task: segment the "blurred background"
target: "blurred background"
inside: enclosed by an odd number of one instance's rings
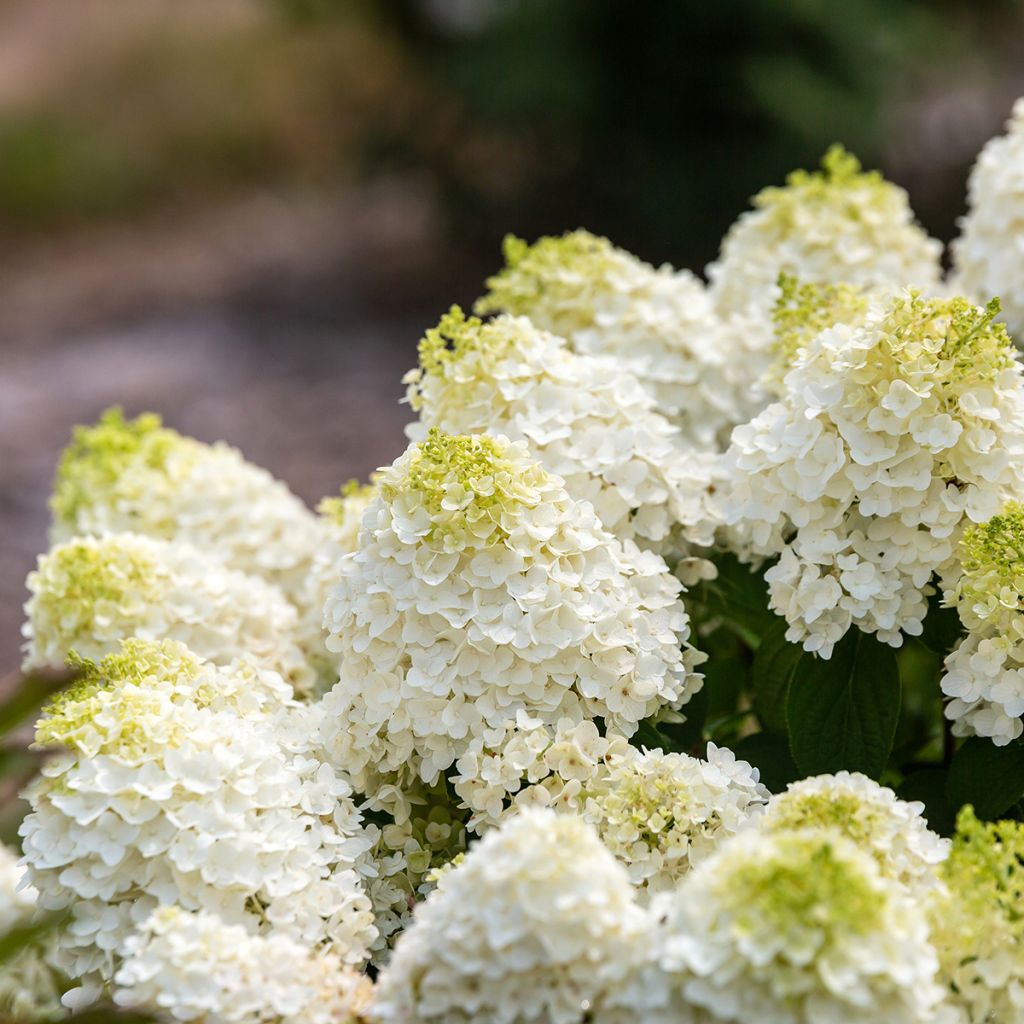
[[[830,142],[841,141],[906,188],[924,225],[948,240],[963,209],[965,176],[978,149],[1002,124],[1024,85],[1024,1],[1000,0],[719,0],[146,0],[0,0],[0,673],[17,665],[24,576],[46,543],[46,501],[53,467],[73,423],[91,421],[109,404],[161,412],[169,424],[206,440],[224,438],[279,475],[310,502],[393,458],[403,447],[400,375],[413,364],[418,336],[453,302],[470,303],[498,263],[500,238],[509,230],[530,237],[585,225],[650,260],[702,269],[751,195],[795,167],[814,165]]]

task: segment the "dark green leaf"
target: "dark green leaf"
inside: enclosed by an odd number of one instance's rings
[[[901,703],[900,677],[894,651],[871,636],[853,628],[836,647],[828,661],[806,653],[801,656],[791,680],[787,705],[787,721],[791,752],[798,768],[807,775],[834,772],[843,769],[861,772],[873,778],[881,775],[892,749]]]
[[[759,770],[761,782],[773,793],[779,793],[799,777],[799,773],[790,753],[786,739],[782,736],[761,732],[746,737],[735,745],[734,752],[737,757],[748,762]]]
[[[658,731],[663,737],[662,749],[668,752],[687,752],[703,746],[703,729],[708,715],[708,695],[706,689],[702,687],[680,711],[686,718],[685,722],[676,724],[664,722],[658,724]]]
[[[947,771],[940,768],[927,768],[910,773],[897,788],[898,795],[903,799],[909,801],[921,801],[925,806],[925,817],[931,829],[943,835],[951,835],[955,826],[955,816],[951,810],[947,796]]]
[[[928,611],[923,622],[923,630],[920,639],[930,650],[943,657],[951,651],[963,635],[963,628],[958,613],[955,608],[942,606],[941,597],[937,592],[928,598]]]
[[[784,733],[787,727],[786,709],[790,680],[803,652],[800,646],[788,642],[785,638],[787,623],[779,618],[763,636],[755,655],[751,672],[755,710],[764,728],[773,732]]]
[[[707,714],[709,718],[722,718],[730,716],[739,709],[741,696],[747,685],[750,665],[750,653],[748,648],[736,638],[734,634],[724,629],[717,629],[712,635],[702,638],[700,645],[709,658],[700,668],[705,680],[703,690],[707,703]]]
[[[757,647],[761,637],[774,623],[776,617],[768,607],[768,591],[762,573],[753,571],[731,554],[721,554],[714,559],[718,572],[717,579],[702,584],[699,594],[706,607],[706,614],[712,617],[721,617],[725,625],[734,631],[752,648]]]
[[[1024,796],[1024,747],[1019,742],[1000,747],[985,738],[973,737],[966,740],[955,754],[950,766],[947,793],[951,810],[958,811],[964,804],[972,804],[979,818],[986,820],[995,820]]]

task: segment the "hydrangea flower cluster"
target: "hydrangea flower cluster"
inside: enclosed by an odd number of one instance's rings
[[[874,171],[863,173],[858,159],[836,145],[824,156],[820,172],[793,171],[784,187],[767,187],[754,198],[754,209],[744,213],[725,236],[718,260],[707,267],[711,298],[719,311],[766,316],[779,295],[777,281],[782,272],[812,283],[896,287],[916,286],[927,292],[937,291],[941,277],[941,244],[927,235],[914,219],[906,193]]]
[[[71,1009],[118,1006],[165,1024],[880,1024],[1024,1024],[1024,391],[1020,361],[985,289],[998,283],[1016,306],[1018,107],[1010,137],[987,148],[972,179],[972,210],[957,249],[960,298],[941,283],[937,247],[913,221],[904,193],[835,148],[822,169],[763,192],[726,238],[707,289],[693,274],[648,265],[588,232],[505,245],[507,262],[470,318],[454,307],[420,342],[420,366],[406,376],[410,444],[396,460],[311,510],[235,450],[182,437],[148,414],[129,421],[116,409],[74,435],[54,482],[52,547],[28,579],[24,693],[0,707],[3,765],[29,765],[21,857],[0,847],[0,931],[60,918],[10,959],[0,939],[0,1014],[48,1021]],[[39,706],[62,662],[72,681],[43,706],[32,751],[7,756],[21,711]]]
[[[132,533],[122,533],[78,538],[59,544],[39,559],[38,569],[29,575],[24,667],[29,668],[61,664],[72,649],[85,658],[98,659],[117,649],[119,641],[129,638],[153,639],[170,638],[183,642],[190,650],[220,665],[249,654],[287,678],[298,690],[310,689],[316,675],[295,637],[301,632],[295,609],[272,584],[205,558],[189,546]]]
[[[826,658],[852,625],[898,647],[904,633],[920,635],[931,577],[952,571],[963,526],[988,519],[1005,500],[1024,493],[1024,382],[1005,328],[994,320],[998,305],[983,309],[960,299],[927,300],[912,292],[899,297],[860,328],[840,325],[824,330],[799,352],[785,380],[786,395],[734,434],[728,458],[732,478],[728,519],[744,527],[754,553],[779,559],[767,572],[772,607],[790,623],[787,638]]]
[[[435,429],[379,476],[377,497],[365,513],[358,551],[347,560],[325,610],[329,648],[339,653],[341,678],[322,703],[323,744],[330,758],[365,790],[371,772],[434,783],[480,738],[487,747],[503,739],[520,712],[553,725],[565,717],[601,717],[608,727],[627,736],[661,707],[681,707],[702,684],[677,583],[662,560],[606,533],[589,504],[572,499],[560,481],[528,456],[525,444],[485,435],[446,435]]]
[[[126,943],[125,958],[115,977],[115,1001],[125,1008],[163,1012],[174,1020],[210,1024],[244,1024],[252,1020],[272,1021],[276,1024],[357,1024],[365,1020],[372,994],[372,983],[328,949],[316,953],[283,933],[260,935],[205,912],[189,913],[176,906],[163,906],[154,911]]]
[[[631,539],[673,561],[695,547],[711,547],[717,522],[709,507],[709,493],[714,487],[712,461],[701,453],[688,456],[678,449],[678,431],[653,409],[649,396],[615,361],[574,354],[559,338],[534,326],[526,317],[501,316],[486,323],[454,307],[420,343],[420,366],[406,375],[407,399],[420,418],[407,429],[412,440],[422,440],[433,427],[451,434],[488,433],[527,443],[530,452],[547,470],[562,477],[567,491],[575,498],[592,503],[604,528],[620,539]]]
[[[1008,326],[1015,339],[1024,338],[1024,273],[1021,269],[1021,238],[1024,233],[1024,97],[1016,102],[1005,135],[990,140],[982,150],[968,180],[968,212],[961,222],[961,234],[952,244],[954,266],[953,283],[955,288],[978,301],[984,301],[983,296],[1000,295]]]
[[[80,661],[81,678],[49,705],[36,730],[38,745],[63,751],[48,761],[26,795],[32,808],[21,829],[32,884],[38,889],[40,906],[49,910],[71,909],[74,916],[59,946],[58,965],[79,981],[109,981],[135,930],[158,905],[215,912],[226,922],[279,931],[311,946],[327,942],[347,963],[360,963],[375,935],[370,907],[356,866],[371,844],[351,799],[351,786],[328,766],[292,746],[293,734],[280,726],[282,681],[261,684],[260,673],[217,668],[173,641],[130,640],[98,663]]]
[[[753,388],[766,361],[767,332],[754,321],[716,317],[703,283],[688,271],[676,271],[667,264],[657,269],[585,230],[545,238],[532,245],[510,235],[504,243],[505,269],[487,281],[488,291],[474,306],[479,314],[502,312],[528,317],[536,327],[562,337],[579,353],[611,358],[628,367],[653,398],[656,410],[680,428],[683,440],[697,449],[708,449],[725,442],[732,427],[750,418],[761,400]]]
[[[947,989],[942,1024],[1020,1024],[1024,1019],[1024,918],[1019,911],[1024,900],[1024,825],[1007,821],[989,824],[979,822],[970,807],[961,812],[952,852],[944,867],[945,891],[933,900],[930,907],[934,941],[942,963],[942,978]]]
[[[960,555],[954,576],[946,581],[946,600],[955,605],[967,634],[947,657],[941,687],[950,700],[945,709],[958,734],[989,736],[996,745],[1004,746],[1024,734],[1024,613],[1021,602],[1024,595],[1024,505],[1013,501],[985,523],[973,525],[964,531],[960,544]]]

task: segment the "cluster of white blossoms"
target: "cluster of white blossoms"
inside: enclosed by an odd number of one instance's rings
[[[990,140],[980,154],[968,180],[968,212],[961,222],[961,235],[952,245],[954,267],[953,287],[978,301],[992,295],[1000,296],[1009,328],[1014,337],[1024,337],[1024,270],[1022,266],[1024,230],[1024,98],[1017,100],[1007,127],[1007,134]]]
[[[323,744],[329,758],[365,790],[371,776],[395,775],[432,784],[481,738],[488,747],[503,740],[521,712],[552,725],[563,718],[600,717],[611,730],[627,736],[661,708],[680,708],[703,683],[695,668],[701,659],[689,643],[689,621],[679,597],[680,585],[660,558],[606,533],[590,504],[572,499],[559,479],[530,458],[524,444],[484,435],[447,435],[433,429],[378,477],[378,494],[365,513],[358,551],[347,559],[325,609],[329,648],[339,655],[341,679],[321,703]]]
[[[156,1011],[175,1020],[203,1024],[246,1024],[254,1020],[285,1024],[356,1024],[365,1020],[372,994],[372,983],[330,950],[315,951],[280,932],[262,936],[207,912],[190,913],[177,906],[164,906],[154,911],[126,943],[125,960],[114,978],[116,1003],[129,1009]]]
[[[979,308],[962,299],[925,299],[910,291],[870,314],[862,326],[839,324],[826,329],[798,351],[785,380],[785,395],[747,425],[736,429],[728,456],[731,478],[727,517],[744,529],[754,555],[779,557],[767,573],[772,608],[790,623],[786,638],[826,657],[852,625],[898,647],[903,633],[920,634],[932,576],[952,572],[963,526],[988,519],[1007,500],[1024,493],[1024,379],[1004,327],[994,320],[998,307]]]
[[[960,540],[960,555],[953,575],[945,581],[947,602],[955,605],[967,634],[947,657],[941,684],[943,693],[950,698],[945,715],[952,720],[955,734],[989,736],[996,745],[1006,745],[1024,734],[1024,605],[1024,505],[1012,501],[987,522],[969,527]]]
[[[771,334],[754,320],[717,317],[703,283],[689,271],[677,271],[666,265],[657,269],[585,230],[542,239],[531,245],[510,235],[504,245],[506,267],[487,282],[489,291],[474,306],[479,314],[502,312],[527,317],[537,327],[565,339],[577,353],[612,358],[636,377],[653,399],[656,410],[680,428],[682,441],[698,449],[710,449],[727,441],[731,427],[748,419],[761,404],[756,385],[767,358],[766,344]]]
[[[58,949],[57,964],[80,983],[109,981],[135,929],[161,903],[217,913],[224,921],[284,933],[309,945],[328,944],[348,963],[360,963],[375,935],[370,907],[357,868],[371,843],[352,801],[350,784],[329,767],[296,746],[293,732],[281,721],[283,680],[274,685],[258,672],[215,668],[173,641],[129,640],[99,663],[79,662],[80,678],[48,706],[36,729],[37,745],[58,750],[26,793],[32,809],[20,828],[30,876],[43,909],[73,911]]]
[[[500,316],[486,323],[454,307],[419,343],[420,365],[406,376],[408,402],[420,417],[406,431],[413,440],[423,440],[431,428],[454,434],[488,433],[527,443],[531,455],[550,472],[561,476],[571,497],[591,502],[604,528],[620,539],[631,539],[674,562],[694,547],[711,547],[717,522],[709,506],[714,481],[712,460],[698,452],[688,456],[678,449],[678,430],[653,409],[650,397],[616,361],[576,354],[559,337],[538,328],[525,317]]]
[[[915,223],[906,193],[875,171],[864,173],[857,159],[836,145],[824,156],[820,172],[794,171],[784,187],[767,187],[754,198],[754,209],[743,214],[725,236],[718,260],[707,267],[712,301],[720,312],[744,313],[763,317],[769,313],[778,296],[778,278],[783,272],[813,283],[845,283],[858,286],[917,287],[932,293],[939,288],[941,277],[941,243],[931,238]]]
[[[173,639],[183,643],[194,653],[223,666],[246,654],[281,674],[300,691],[313,687],[315,673],[295,637],[301,632],[295,609],[275,587],[262,579],[226,567],[203,556],[189,546],[130,532],[78,538],[57,545],[39,559],[38,567],[26,580],[31,595],[25,607],[25,668],[61,665],[71,651],[95,661],[114,651],[122,639]]]
[[[942,283],[939,246],[915,223],[904,193],[836,147],[817,171],[762,192],[726,237],[707,286],[690,272],[651,266],[583,230],[529,244],[513,238],[473,317],[454,307],[419,343],[419,366],[405,376],[409,445],[394,461],[311,509],[232,447],[185,438],[148,413],[129,421],[116,409],[76,431],[55,478],[51,546],[27,581],[24,696],[0,708],[0,738],[60,664],[72,681],[44,706],[36,726],[32,770],[18,856],[0,846],[0,934],[28,926],[26,947],[12,957],[0,938],[0,1017],[46,1021],[84,1007],[135,1012],[176,1024],[1024,1024],[1024,824],[981,822],[951,799],[973,785],[980,810],[1022,817],[1018,772],[1024,734],[1024,374],[991,292],[1003,291],[1012,326],[1024,323],[1024,106],[1017,106],[1009,134],[979,159],[952,282]],[[922,636],[899,660],[905,681],[843,658],[843,679],[814,707],[812,666],[854,629],[891,645]],[[843,764],[867,769],[797,779],[799,773]]]

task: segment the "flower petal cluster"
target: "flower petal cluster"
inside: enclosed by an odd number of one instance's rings
[[[602,1020],[601,1002],[624,983],[644,953],[650,922],[636,903],[625,871],[602,845],[593,828],[576,817],[560,815],[549,809],[536,808],[523,811],[473,845],[461,863],[442,873],[437,889],[417,909],[412,926],[400,939],[390,964],[379,980],[374,1010],[377,1021],[411,1023],[434,1021],[452,1024],[484,1020],[504,1024],[580,1024],[589,1019]]]
[[[946,988],[946,1015],[941,1018],[944,1024],[1021,1024],[1024,1020],[1024,917],[1020,912],[1024,901],[1024,826],[1016,822],[980,823],[969,806],[960,812],[951,855],[942,870],[947,888],[933,898],[930,909],[932,939],[938,951],[941,965],[940,977]]]
[[[50,1021],[64,1016],[61,997],[65,982],[49,962],[54,936],[50,935],[27,945],[4,962],[0,975],[0,1018],[13,1020]],[[25,870],[19,863],[17,853],[0,844],[0,937],[15,928],[31,924],[37,901],[36,890],[24,882]]]
[[[505,269],[487,281],[488,293],[475,304],[477,313],[504,312],[528,317],[537,327],[563,337],[578,353],[615,358],[626,372],[636,377],[653,399],[658,412],[680,428],[683,440],[700,449],[710,449],[727,441],[731,427],[748,419],[760,405],[760,397],[753,389],[765,360],[766,332],[753,320],[726,322],[715,315],[702,282],[688,271],[677,271],[667,265],[654,268],[602,238],[581,230],[558,237],[544,237],[532,245],[509,235],[504,244]]]
[[[633,884],[650,893],[673,890],[686,873],[709,856],[722,841],[754,822],[771,794],[759,782],[758,772],[726,750],[709,742],[706,761],[682,753],[638,752],[621,760],[584,792],[581,815],[595,825],[603,842],[627,868]]]
[[[1019,341],[1024,335],[1024,272],[1021,267],[1020,239],[1024,233],[1024,97],[1016,101],[1004,135],[993,138],[982,149],[971,172],[968,183],[968,213],[960,222],[961,234],[952,244],[954,268],[953,283],[957,289],[979,301],[981,296],[1000,295],[1010,333]]]
[[[25,606],[25,667],[61,664],[71,650],[95,660],[115,650],[119,641],[133,636],[145,639],[171,638],[185,643],[193,652],[222,665],[248,653],[287,678],[300,692],[311,688],[316,678],[305,649],[296,642],[301,626],[295,609],[276,586],[260,578],[234,570],[186,545],[132,533],[77,537],[57,545],[39,559],[38,568],[28,576],[27,585],[31,595]]]
[[[808,828],[831,828],[847,837],[874,857],[883,875],[921,894],[939,887],[939,867],[949,854],[950,842],[931,831],[922,815],[924,804],[899,800],[893,791],[859,773],[841,771],[835,774],[819,775],[791,784],[786,791],[773,797],[757,823],[761,830],[771,833]]]
[[[744,531],[754,555],[779,558],[767,573],[772,608],[790,623],[786,638],[826,657],[852,625],[898,647],[903,633],[920,634],[931,577],[955,566],[957,545],[964,525],[989,519],[1007,499],[1024,494],[1024,392],[1020,367],[1004,327],[994,321],[998,304],[981,309],[962,299],[925,300],[911,291],[876,311],[859,328],[841,324],[824,330],[800,351],[785,380],[786,395],[736,432],[727,459],[732,484],[725,517]]]
[[[605,529],[621,539],[632,539],[672,561],[695,545],[709,547],[716,527],[709,508],[709,492],[713,490],[711,463],[703,454],[680,451],[677,430],[652,409],[651,399],[617,361],[574,354],[559,338],[534,326],[526,317],[501,316],[485,323],[455,307],[420,341],[420,366],[406,375],[408,401],[421,418],[406,429],[412,440],[422,440],[433,427],[452,434],[489,433],[528,443],[530,454],[551,472],[562,477],[571,496],[592,503]]]
[[[942,992],[936,983],[937,957],[929,942],[925,912],[899,883],[882,875],[873,856],[833,830],[815,829],[768,833],[755,829],[740,833],[689,874],[666,903],[659,958],[681,1004],[707,1011],[713,1021],[768,1024],[878,1024],[926,1024]]]
[[[957,734],[988,736],[998,745],[1005,745],[1024,734],[1024,606],[1024,504],[1012,501],[987,522],[967,527],[959,544],[959,563],[944,581],[946,601],[956,607],[967,634],[946,659],[941,688],[950,699],[945,711]]]
[[[433,430],[380,475],[378,496],[365,513],[358,551],[343,562],[340,577],[325,610],[329,648],[339,653],[341,679],[320,704],[322,741],[330,759],[346,771],[363,792],[371,775],[392,773],[433,784],[480,738],[486,745],[503,740],[521,711],[546,723],[600,716],[610,731],[630,736],[641,720],[666,707],[680,708],[703,683],[695,667],[703,658],[689,645],[689,620],[678,597],[680,585],[659,557],[605,532],[589,503],[572,500],[560,481],[527,456],[526,445],[484,435],[452,436]]]
[[[792,274],[809,283],[845,283],[862,286],[917,287],[934,292],[941,281],[941,243],[929,237],[915,221],[904,190],[887,181],[876,171],[862,173],[858,159],[835,145],[824,156],[820,172],[795,171],[788,176],[785,187],[768,187],[753,198],[754,209],[743,213],[724,238],[718,260],[707,267],[711,297],[719,312],[768,315],[779,293],[777,284],[780,273]]]
[[[371,843],[352,802],[350,783],[298,746],[271,685],[261,689],[257,672],[234,674],[202,660],[177,643],[132,640],[97,664],[79,661],[80,679],[48,706],[37,728],[37,744],[58,749],[26,793],[32,810],[20,828],[30,877],[45,910],[72,908],[74,917],[60,943],[58,964],[74,978],[109,980],[131,934],[157,906],[175,904],[186,910],[210,910],[229,923],[280,931],[309,946],[327,943],[347,962],[361,962],[375,936],[370,906],[356,869]]]
[[[257,935],[238,924],[226,924],[215,915],[206,912],[190,913],[172,905],[156,909],[126,943],[125,958],[115,977],[114,1002],[129,1009],[167,1015],[173,1020],[206,1024],[355,1024],[366,1019],[373,992],[372,982],[329,950],[314,951],[284,934]]]
[[[159,417],[151,413],[126,421],[119,409],[110,409],[91,427],[78,427],[58,467],[51,504],[53,516],[52,541],[62,541],[78,535],[130,531],[168,540],[182,540],[237,570],[263,577],[278,585],[293,599],[301,599],[310,560],[320,532],[316,517],[288,488],[264,469],[246,461],[237,450],[223,443],[208,445],[164,427]]]

